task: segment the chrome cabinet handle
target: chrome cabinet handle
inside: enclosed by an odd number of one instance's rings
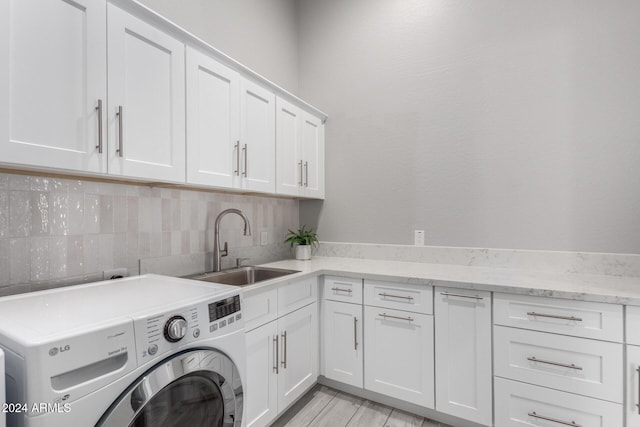
[[[240,175],[240,142],[238,139],[234,145],[234,149],[236,152],[236,168],[234,171],[235,175],[238,176]]]
[[[247,177],[248,170],[247,157],[248,148],[247,150],[247,144],[244,144],[243,148],[244,156],[244,167],[243,176],[246,177]]]
[[[385,318],[390,318],[408,321],[411,322],[415,320],[411,317],[401,317],[385,314],[387,313],[379,313],[379,316]]]
[[[578,424],[573,421],[569,422],[553,418],[540,415],[536,414],[535,410],[532,412],[528,412],[528,415],[532,417],[552,422],[564,425],[575,427],[582,427],[582,425]]]
[[[378,295],[384,297],[384,298],[388,297],[405,299],[409,300],[413,300],[414,298],[410,296],[406,296],[396,295],[384,293],[378,293]]]
[[[638,371],[638,392],[639,400],[637,404],[636,405],[638,408],[638,414],[640,414],[640,365],[636,370],[637,373]]]
[[[103,104],[102,99],[98,99],[96,108],[98,124],[98,144],[96,147],[99,154],[103,154]]]
[[[300,178],[298,184],[301,188],[303,185],[303,164],[302,159],[298,164],[300,168]]]
[[[273,369],[277,375],[279,372],[279,337],[277,333],[273,338],[272,340],[274,345],[275,357],[275,363],[273,367]]]
[[[123,157],[123,107],[118,105],[118,109],[116,114],[118,117],[118,147],[115,152],[117,152],[119,157]]]
[[[583,368],[574,364],[567,364],[556,362],[539,359],[535,357],[527,357],[527,360],[534,362],[552,365],[562,367],[578,370],[583,370]]]
[[[358,351],[357,350],[358,346],[357,335],[357,317],[354,317],[354,350]]]
[[[351,293],[354,292],[350,289],[346,289],[335,287],[331,288],[331,290],[338,292],[346,292]]]
[[[304,164],[305,174],[305,182],[304,186],[307,187],[308,187],[308,163],[306,160]]]
[[[465,298],[480,300],[482,300],[485,298],[475,295],[467,295],[444,292],[439,293],[444,296],[449,296]]]
[[[566,320],[579,321],[584,321],[582,320],[584,319],[573,316],[565,316],[550,314],[541,313],[533,312],[527,312],[527,315],[531,316],[540,317],[544,317],[558,319]]]
[[[284,369],[286,369],[287,357],[287,335],[286,330],[282,332],[283,346],[283,354],[282,361],[281,363]]]

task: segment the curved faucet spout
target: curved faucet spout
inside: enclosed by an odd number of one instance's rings
[[[251,229],[249,220],[245,213],[238,209],[231,208],[223,211],[216,217],[214,228],[214,240],[213,263],[213,271],[217,272],[221,270],[221,258],[228,255],[228,247],[226,241],[223,249],[220,249],[220,237],[219,228],[221,219],[227,214],[232,213],[239,215],[244,220],[244,236],[251,236]]]

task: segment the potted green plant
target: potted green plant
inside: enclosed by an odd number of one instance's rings
[[[319,242],[317,234],[311,229],[306,230],[306,226],[303,226],[295,232],[289,229],[284,243],[290,243],[292,248],[295,247],[295,258],[298,260],[307,260],[311,259],[311,251],[312,247],[318,247]]]

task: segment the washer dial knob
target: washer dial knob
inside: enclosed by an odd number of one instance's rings
[[[180,316],[172,316],[166,323],[164,329],[164,335],[168,342],[178,342],[186,335],[187,331],[187,323],[184,317]]]

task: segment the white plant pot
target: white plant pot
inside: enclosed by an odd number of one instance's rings
[[[297,245],[295,248],[295,258],[298,260],[310,260],[311,258],[311,245]]]

